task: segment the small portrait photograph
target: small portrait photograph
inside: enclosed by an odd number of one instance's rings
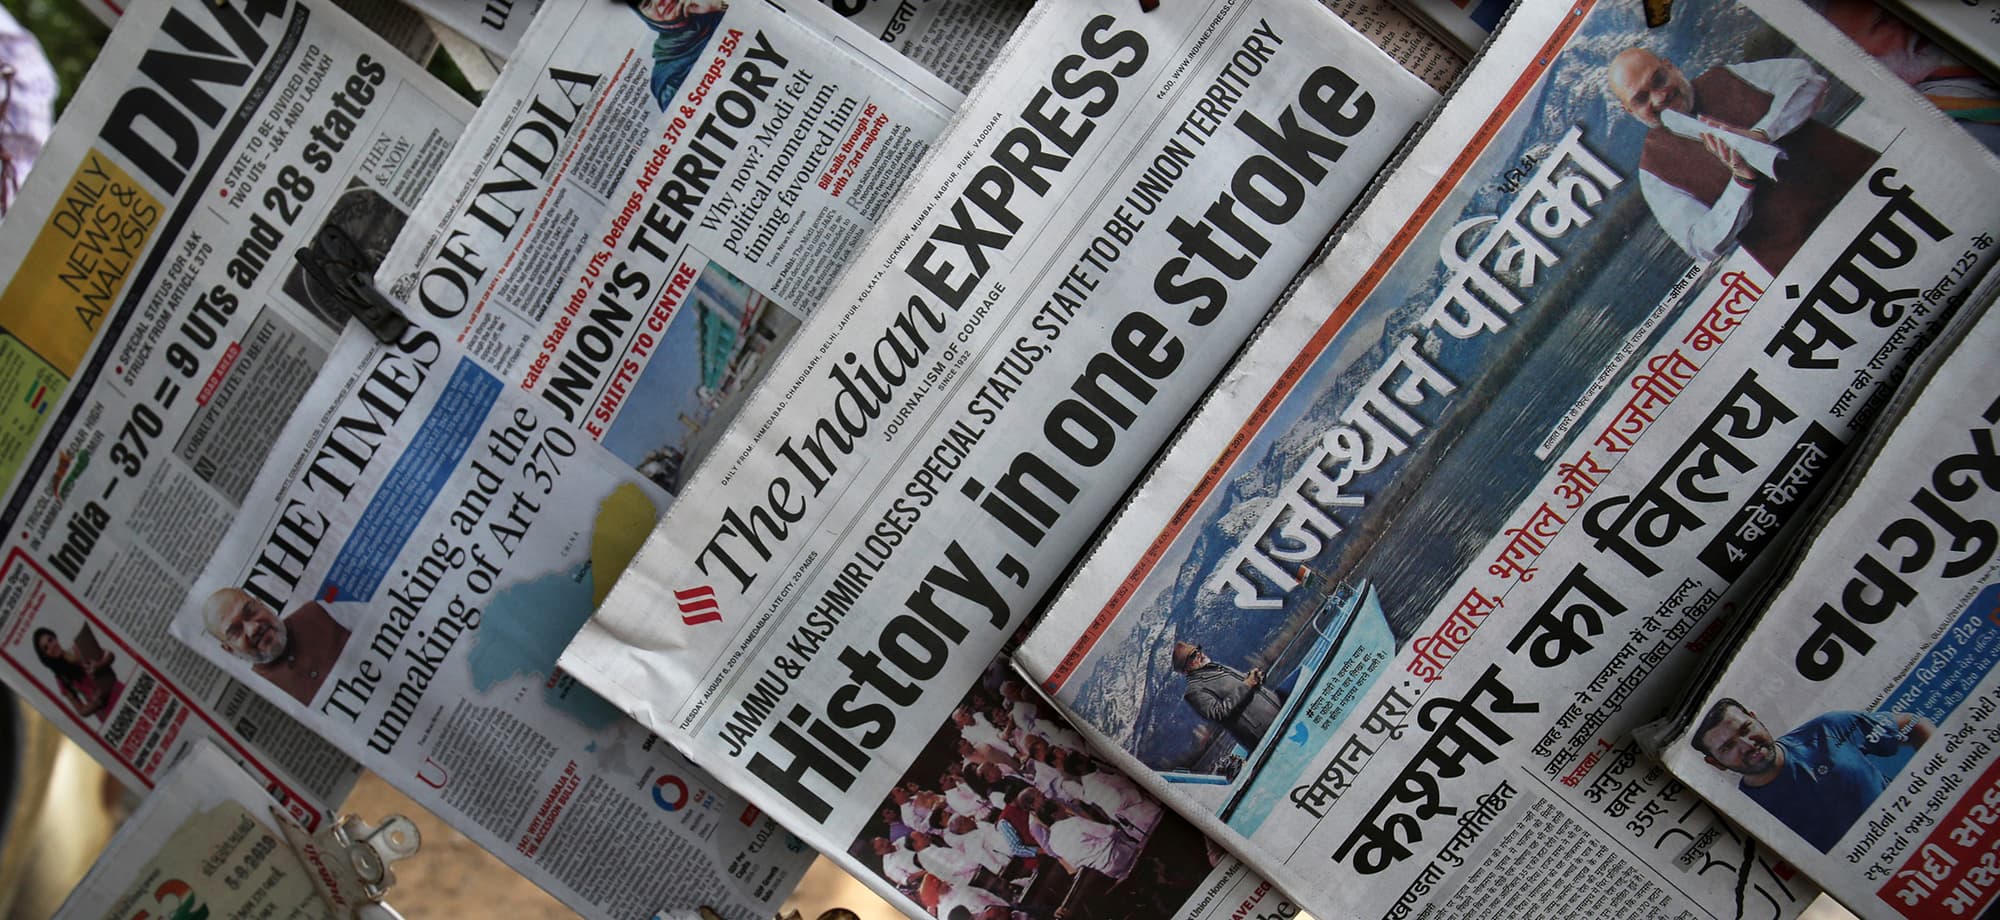
[[[35,655],[52,678],[59,695],[70,710],[82,719],[103,723],[123,694],[125,685],[112,667],[117,655],[102,648],[91,627],[84,625],[66,643],[54,628],[41,627],[32,630],[31,641]]]
[[[1924,716],[1899,712],[1832,711],[1808,718],[1782,735],[1775,735],[1753,710],[1734,698],[1718,699],[1698,723],[1689,743],[1716,769],[1738,776],[1738,789],[1821,852],[1830,852],[1844,835],[1865,814],[1914,751],[1928,741],[1935,727]]]
[[[266,602],[239,588],[229,587],[211,593],[204,609],[204,627],[229,653],[250,664],[253,671],[308,707],[335,666],[350,637],[350,627],[337,619],[331,605],[309,600],[280,618]]]
[[[1670,57],[1636,44],[1613,55],[1606,70],[1607,89],[1628,116],[1647,126],[1637,165],[1642,194],[1662,229],[1694,259],[1716,259],[1735,243],[1773,275],[1785,267],[1815,228],[1875,162],[1879,153],[1816,117],[1829,96],[1830,80],[1815,63],[1802,57],[1779,57],[1718,64],[1691,75]]]

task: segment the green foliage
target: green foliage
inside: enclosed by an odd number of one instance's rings
[[[38,40],[54,68],[59,84],[55,112],[58,116],[96,58],[110,31],[75,0],[0,0],[0,4]]]

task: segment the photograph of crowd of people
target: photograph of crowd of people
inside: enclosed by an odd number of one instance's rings
[[[1086,741],[997,661],[959,704],[950,721],[919,754],[852,846],[854,856],[941,920],[1025,920],[1031,918],[1134,920],[1172,916],[1208,874],[1220,856],[1192,826],[1170,813],[1115,768],[1087,754]]]

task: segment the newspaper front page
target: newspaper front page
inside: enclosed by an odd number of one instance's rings
[[[604,446],[671,492],[712,449],[720,431],[878,220],[956,106],[957,94],[821,7],[802,3],[789,11],[755,0],[661,24],[629,6],[585,0],[550,0],[467,133],[482,141],[456,150],[377,276],[417,321],[441,331],[553,412],[554,421]]]
[[[666,493],[560,423],[554,412],[486,370],[435,332],[414,327],[394,344],[379,344],[357,325],[343,338],[262,472],[232,529],[174,621],[174,634],[582,914],[604,918],[691,917],[704,905],[730,916],[768,916],[792,889],[812,855],[807,848],[608,703],[555,668],[555,656],[603,598],[669,500]]]
[[[1636,1],[1521,6],[1372,204],[1261,335],[1135,495],[1025,645],[1018,663],[1103,751],[1321,915],[1483,917],[1522,902],[1572,916],[1789,916],[1810,900],[1811,889],[1638,751],[1629,730],[1669,706],[1735,606],[1721,597],[1779,538],[1969,282],[1992,260],[1994,160],[1799,5],[1677,3],[1672,27],[1648,30]],[[1692,140],[1672,133],[1679,107],[1758,135]],[[1760,173],[1730,142],[1776,147],[1774,169]],[[1732,209],[1715,237],[1699,195]]]
[[[1864,917],[1910,920],[1981,915],[1999,896],[2000,720],[1994,666],[2000,659],[2000,567],[1995,560],[2000,480],[1994,441],[2000,418],[2000,314],[1990,307],[1997,283],[1990,273],[1977,314],[1967,314],[1935,348],[1949,351],[1932,375],[1898,399],[1903,410],[1865,463],[1847,474],[1838,503],[1759,610],[1755,626],[1714,685],[1690,702],[1683,724],[1660,752],[1667,769]]]
[[[246,5],[185,1],[145,4],[125,16],[80,89],[0,233],[0,379],[14,396],[0,412],[0,460],[13,482],[0,523],[0,676],[132,788],[144,789],[197,738],[211,737],[266,781],[306,821],[341,801],[358,772],[351,761],[167,637],[167,621],[234,516],[286,413],[298,403],[348,315],[351,275],[371,270],[471,115],[468,106],[334,6],[312,0]]]
[[[1080,739],[1023,702],[1024,690],[989,665],[1084,539],[1436,95],[1316,3],[1220,0],[1143,12],[1126,3],[1044,4],[995,66],[1023,77],[983,83],[906,195],[800,335],[748,402],[606,605],[566,651],[562,664],[828,852],[848,851],[904,909],[948,915],[953,897],[1007,896],[1001,879],[1028,885],[1045,909],[1127,879],[1170,878],[1158,899],[1207,917],[1277,896],[1231,863],[1206,882],[1210,861],[1184,827],[1079,752]],[[1112,895],[1094,901],[1108,915],[1159,916],[1159,905]],[[1080,789],[1103,784],[1103,801],[1087,804]]]
[[[123,824],[86,875],[55,913],[54,920],[125,920],[148,917],[264,917],[282,920],[331,920],[353,916],[352,909],[338,910],[328,904],[313,881],[315,873],[289,845],[261,782],[206,740],[193,744]]]

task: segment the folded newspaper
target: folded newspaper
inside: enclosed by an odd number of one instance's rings
[[[0,522],[0,677],[127,784],[145,789],[198,738],[212,737],[309,822],[344,798],[358,771],[345,757],[167,637],[166,622],[237,511],[285,416],[298,403],[350,312],[353,274],[371,270],[472,113],[468,105],[329,2],[293,0],[247,4],[178,0],[140,4],[124,16],[74,99],[0,231],[0,383],[15,396],[0,413],[0,466],[12,484]]]
[[[1325,0],[1325,4],[1347,23],[1433,88],[1443,91],[1453,83],[1465,67],[1464,57],[1418,24],[1389,0]]]
[[[123,823],[90,870],[56,912],[52,920],[121,920],[150,917],[263,917],[284,920],[352,920],[359,901],[330,900],[314,882],[333,875],[324,861],[310,866],[288,842],[283,822],[261,782],[245,772],[216,746],[204,741],[195,743]],[[333,855],[314,848],[309,855],[323,859]]]
[[[1844,480],[1837,504],[1758,610],[1747,639],[1714,683],[1692,698],[1660,754],[1670,772],[1865,917],[1918,919],[1982,915],[2000,894],[1994,863],[2000,851],[2000,719],[1994,667],[2000,660],[2000,536],[2000,454],[1995,448],[2000,412],[2000,313],[1991,308],[2000,278],[1990,273],[1981,293],[1936,348],[1946,353],[1921,377],[1913,376],[1864,460]]]
[[[1046,909],[1081,898],[1099,915],[1225,914],[1277,897],[1232,862],[1214,872],[1197,839],[1080,752],[1075,736],[1041,716],[990,665],[1045,589],[1436,96],[1318,4],[1297,0],[1163,5],[1153,12],[1106,0],[1039,6],[984,82],[850,269],[748,401],[606,604],[565,653],[563,665],[825,851],[843,853],[904,909],[949,915],[950,897],[1011,900],[1023,890]],[[1155,887],[1146,901],[1104,890],[1129,878]],[[1092,804],[1080,790],[1101,782],[1110,795]]]
[[[959,90],[967,91],[975,84],[1012,35],[1032,5],[1032,0],[817,0],[822,5],[843,16],[859,28],[885,42],[896,51]]]
[[[1252,344],[1095,547],[1018,655],[1019,665],[1109,757],[1322,916],[1489,916],[1522,902],[1577,916],[1784,916],[1802,909],[1812,890],[1641,755],[1629,732],[1673,704],[1734,608],[1721,595],[1777,543],[1968,284],[1992,262],[1989,235],[2000,228],[2000,163],[1796,3],[1676,3],[1672,25],[1648,29],[1638,0],[1519,5],[1434,122],[1322,264]],[[1762,132],[1786,152],[1771,179],[1655,124],[1671,109]]]
[[[1406,13],[1458,53],[1469,58],[1477,54],[1514,3],[1534,0],[1394,0]]]
[[[711,450],[722,428],[886,210],[959,101],[957,93],[822,7],[799,3],[788,12],[758,0],[661,24],[646,9],[592,0],[549,0],[466,133],[477,141],[455,150],[377,274],[384,288],[409,305],[410,316],[448,336],[551,412],[551,421],[603,445],[671,493]]]
[[[555,666],[555,656],[604,596],[669,499],[663,491],[560,423],[553,411],[483,368],[432,331],[415,328],[386,345],[353,324],[284,432],[230,530],[172,624],[175,635],[570,906],[590,918],[693,917],[705,906],[732,916],[770,915],[812,858],[805,846]]]

